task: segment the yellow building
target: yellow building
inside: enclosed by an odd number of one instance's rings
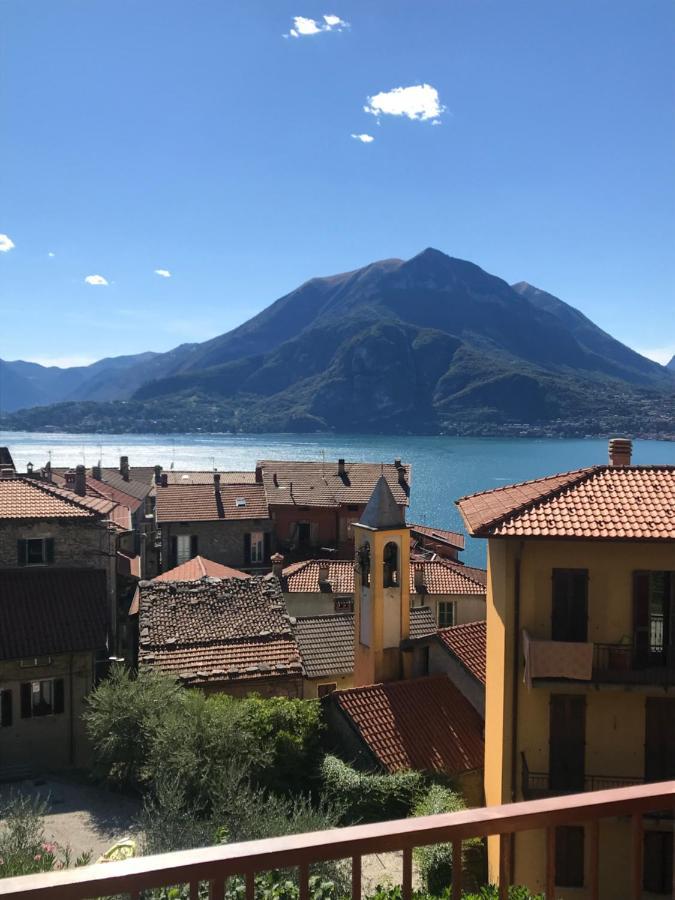
[[[675,466],[631,466],[631,442],[616,439],[610,443],[610,463],[464,497],[457,502],[471,534],[488,540],[485,798],[486,805],[675,778]],[[590,826],[558,828],[555,837],[556,884],[564,898],[626,897],[625,869],[616,862],[630,857],[632,834],[629,820],[604,820],[597,839]],[[646,897],[672,896],[673,819],[646,818],[643,823],[643,885]],[[545,888],[546,836],[542,831],[519,834],[512,851],[512,880],[539,891]],[[489,844],[490,878],[499,880],[497,840]],[[599,870],[594,870],[599,845]]]

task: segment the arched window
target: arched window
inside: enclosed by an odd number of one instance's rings
[[[398,545],[394,542],[389,542],[384,546],[383,557],[383,587],[389,587],[398,586],[399,582],[398,565]]]
[[[367,541],[358,548],[357,553],[356,567],[361,576],[361,585],[367,588],[370,584],[370,570],[371,566],[370,551],[370,546]]]

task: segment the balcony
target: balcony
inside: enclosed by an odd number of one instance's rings
[[[675,646],[659,642],[642,645],[629,641],[618,643],[585,643],[534,639],[525,629],[523,635],[523,650],[525,658],[525,677],[528,685],[563,680],[600,684],[643,685],[669,687],[675,686]]]
[[[548,772],[533,772],[529,769],[524,752],[521,756],[522,794],[528,800],[567,795],[582,792],[589,792],[614,789],[645,784],[645,779],[626,776],[592,775],[581,774],[578,779],[569,779],[556,783],[556,779]]]
[[[631,817],[633,834],[631,860],[625,860],[627,895],[635,899],[642,897],[643,851],[643,816],[655,810],[675,810],[675,781],[670,781],[470,810],[454,813],[350,827],[238,844],[217,846],[36,875],[0,880],[0,897],[21,900],[76,900],[121,894],[137,900],[145,890],[182,886],[188,887],[191,900],[197,900],[207,888],[210,900],[223,900],[227,880],[235,876],[244,880],[246,900],[254,900],[256,874],[275,870],[297,868],[301,900],[308,900],[310,867],[321,861],[351,859],[351,897],[361,898],[361,860],[364,855],[394,851],[403,851],[402,898],[408,900],[412,897],[412,852],[415,847],[444,842],[451,843],[455,860],[461,858],[462,841],[473,837],[500,836],[500,897],[506,898],[509,884],[512,834],[535,829],[546,830],[546,896],[554,897],[555,826],[588,823],[591,831],[590,874],[589,884],[592,900],[599,898],[599,856],[598,821],[604,818]],[[460,868],[452,885],[451,898],[459,900],[462,888]],[[622,860],[612,860],[612,865],[622,865]]]

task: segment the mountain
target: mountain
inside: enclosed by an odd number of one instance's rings
[[[675,355],[674,355],[669,362],[666,367],[669,370],[675,372]]]
[[[333,429],[338,431],[492,433],[533,426],[586,433],[622,426],[632,431],[673,430],[673,377],[665,368],[628,349],[563,301],[524,282],[513,286],[475,265],[430,248],[409,260],[387,259],[348,273],[310,280],[234,330],[201,344],[187,345],[109,374],[106,391],[126,403],[70,404],[18,414],[6,426],[82,428],[104,422],[114,429],[155,430],[187,429],[256,431]],[[76,388],[79,400],[95,399],[91,381]]]

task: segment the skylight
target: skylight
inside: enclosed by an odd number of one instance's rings
[[[246,499],[241,497],[238,498],[237,497],[235,503],[238,508],[246,507]]]

